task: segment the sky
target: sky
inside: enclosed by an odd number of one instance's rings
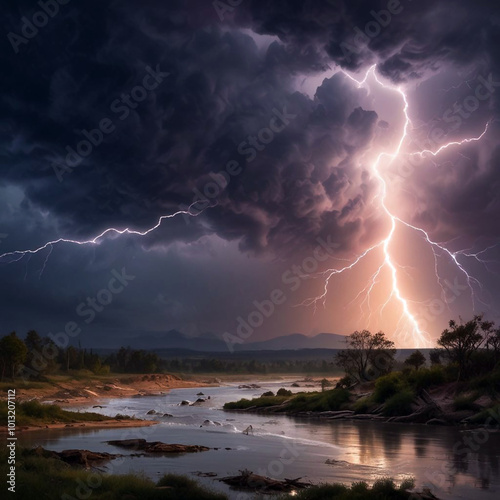
[[[176,330],[194,339],[209,335],[240,342],[252,342],[293,333],[312,335],[324,332],[347,335],[358,329],[381,330],[400,347],[432,347],[449,320],[480,314],[500,322],[500,5],[494,1],[329,0],[113,1],[8,1],[3,8],[0,90],[0,333],[37,331],[43,335],[64,331],[72,322],[82,331],[72,340],[85,346],[118,347],[137,337]]]

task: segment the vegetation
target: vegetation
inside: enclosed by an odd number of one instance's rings
[[[359,381],[369,380],[377,377],[378,375],[390,372],[394,363],[394,357],[396,352],[393,342],[385,338],[385,334],[381,332],[373,334],[366,330],[355,332],[346,338],[348,348],[337,353],[336,358],[337,365],[343,368],[347,375]]]
[[[15,375],[19,367],[26,360],[27,354],[27,348],[23,341],[18,338],[15,332],[10,333],[12,334],[7,335],[0,339],[0,351],[1,373],[2,381],[7,373],[14,378]]]
[[[412,412],[412,404],[415,398],[414,392],[410,389],[404,389],[387,399],[384,406],[383,411],[384,416],[394,416],[407,415]]]
[[[152,480],[137,474],[116,475],[102,474],[77,468],[73,468],[59,460],[34,456],[26,450],[18,449],[15,498],[19,500],[32,500],[35,491],[38,498],[60,498],[65,499],[90,497],[94,500],[121,500],[125,498],[139,498],[143,500],[228,500],[224,494],[212,492],[200,486],[194,481],[188,478],[168,474],[164,476],[155,484]],[[0,458],[3,463],[7,463],[6,449],[1,449]]]
[[[366,482],[361,482],[353,483],[351,487],[341,484],[326,484],[310,488],[303,490],[292,496],[284,496],[279,500],[286,500],[290,499],[299,500],[323,500],[327,499],[338,500],[411,500],[413,494],[408,490],[414,489],[414,481],[410,479],[402,482],[400,486],[397,486],[392,479],[382,479],[376,481],[371,488]]]
[[[405,361],[404,364],[414,367],[416,371],[417,370],[422,366],[425,364],[426,360],[425,356],[418,350],[417,350],[409,356]]]
[[[337,371],[335,364],[324,359],[269,359],[258,361],[254,359],[233,359],[205,358],[200,356],[166,359],[154,352],[124,347],[106,356],[99,355],[91,349],[72,346],[61,347],[49,337],[42,337],[34,330],[29,330],[24,340],[18,338],[15,332],[0,338],[0,379],[20,379],[26,384],[36,380],[43,381],[47,376],[63,373],[73,373],[85,370],[96,375],[106,375],[110,373],[161,373],[204,374],[212,373],[237,374],[299,373],[304,374],[318,373],[331,375]]]
[[[472,320],[458,324],[452,319],[449,323],[449,329],[445,329],[438,340],[438,345],[444,349],[443,355],[452,363],[456,363],[458,370],[458,380],[463,380],[470,375],[472,366],[473,357],[484,345],[490,352],[492,357],[498,362],[498,358],[500,343],[498,330],[494,331],[492,322],[484,321],[482,315],[476,315]]]
[[[304,392],[286,396],[262,396],[253,400],[243,399],[236,402],[232,402],[224,404],[224,409],[229,410],[246,410],[250,408],[262,408],[276,406],[273,411],[280,412],[321,411],[333,411],[342,409],[345,404],[349,401],[349,392],[344,389],[334,389],[332,390],[317,392]]]
[[[282,404],[285,400],[290,399],[286,396],[261,396],[261,397],[249,400],[245,398],[239,400],[235,402],[229,402],[224,405],[224,409],[231,410],[245,410],[252,407],[259,408],[263,408]]]
[[[63,410],[58,405],[42,404],[36,400],[21,402],[16,403],[16,424],[20,426],[27,425],[39,425],[53,422],[58,423],[101,421],[110,420],[110,417],[95,413],[89,412],[78,412]],[[0,401],[0,421],[7,422],[8,408],[7,401]]]
[[[200,358],[200,356],[196,356],[162,360],[162,366],[164,370],[174,373],[189,374],[207,374],[211,373],[216,374],[220,373],[229,374],[254,374],[258,375],[291,373],[302,374],[311,374],[316,373],[330,376],[339,371],[335,364],[324,359],[261,359],[258,361],[254,359],[221,359],[213,357],[209,358]]]
[[[214,492],[201,486],[193,479],[168,473],[155,482],[140,474],[127,474],[123,475],[103,474],[95,470],[91,471],[76,467],[72,467],[60,460],[40,456],[22,448],[18,448],[15,498],[21,500],[32,500],[34,491],[39,498],[91,498],[97,500],[121,500],[125,498],[138,498],[144,500],[228,500],[226,494]],[[323,500],[327,498],[338,500],[408,500],[412,499],[410,491],[414,488],[414,481],[410,479],[403,481],[398,487],[392,479],[379,479],[371,486],[364,482],[353,483],[350,487],[342,484],[322,484],[291,494],[281,495],[278,500]],[[7,449],[1,449],[0,458],[3,463],[7,463]],[[113,469],[111,461],[109,469]]]

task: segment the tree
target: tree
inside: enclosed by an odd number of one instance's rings
[[[484,346],[491,334],[493,326],[493,322],[484,321],[482,315],[476,315],[473,319],[465,323],[461,320],[459,325],[453,319],[449,323],[449,329],[444,330],[437,342],[444,350],[445,355],[452,363],[456,363],[458,367],[458,380],[463,380],[467,375],[470,365],[471,358],[480,348]]]
[[[417,350],[411,354],[404,362],[405,364],[414,367],[416,371],[417,370],[422,366],[425,364],[426,360],[425,356],[418,350]]]
[[[331,387],[332,385],[332,384],[328,379],[324,378],[320,381],[322,392],[324,392],[325,391],[327,387]]]
[[[393,342],[385,338],[385,334],[381,332],[373,334],[367,330],[360,331],[356,331],[346,338],[348,348],[337,353],[335,361],[337,365],[343,368],[347,374],[359,381],[368,380],[375,378],[380,375],[390,372],[392,368],[396,351]]]
[[[429,358],[431,363],[431,365],[440,365],[441,361],[442,349],[440,349],[436,348],[436,349],[431,350],[429,354]]]
[[[493,355],[496,363],[500,362],[500,327],[495,330],[491,330],[486,343],[487,349],[493,352]]]
[[[23,364],[26,359],[27,353],[27,348],[23,341],[17,337],[16,333],[12,332],[11,334],[5,336],[0,339],[0,359],[2,366],[1,379],[3,380],[6,372],[10,372],[12,379],[14,378],[18,368]]]

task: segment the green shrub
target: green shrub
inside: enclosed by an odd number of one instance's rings
[[[334,389],[322,392],[303,393],[292,398],[286,407],[287,410],[298,411],[333,411],[340,410],[344,404],[348,402],[350,395],[349,391],[342,389]]]
[[[358,399],[353,405],[352,409],[353,409],[355,413],[367,413],[373,405],[373,401],[372,401],[371,397],[365,397]]]
[[[280,388],[277,392],[277,396],[290,396],[292,395],[292,391],[288,390],[284,388]]]
[[[407,415],[412,412],[412,405],[415,396],[412,390],[408,389],[405,389],[390,397],[385,403],[384,407],[383,412],[385,416],[396,416]]]
[[[404,480],[398,488],[392,479],[382,479],[375,482],[371,488],[366,482],[358,482],[354,483],[349,487],[345,485],[337,483],[331,484],[325,484],[309,488],[292,495],[287,495],[280,497],[280,500],[380,500],[409,500],[413,497],[409,490],[413,489],[414,485],[414,481],[410,479]]]
[[[225,404],[223,408],[227,410],[242,409],[247,409],[251,407],[256,407],[261,408],[270,406],[279,405],[289,398],[286,396],[263,396],[250,400],[244,398],[238,401],[234,402],[229,402]]]
[[[345,376],[339,379],[336,385],[336,388],[341,388],[346,389],[350,387],[353,383],[354,381],[351,376],[347,375],[345,375]]]
[[[498,404],[490,409],[486,409],[468,419],[471,424],[479,425],[483,425],[487,423],[492,426],[497,427],[500,423],[500,404]]]
[[[435,365],[430,368],[422,368],[419,370],[411,371],[407,376],[408,383],[414,388],[418,391],[432,387],[441,384],[445,382],[445,373],[444,368],[440,365]]]
[[[476,390],[489,395],[494,398],[500,393],[500,367],[487,374],[474,378],[469,382],[469,387],[474,390]]]
[[[403,378],[401,373],[397,372],[393,372],[393,373],[380,377],[376,380],[375,385],[375,389],[373,393],[373,398],[375,402],[383,403],[389,398],[399,392],[404,388],[406,384]]]

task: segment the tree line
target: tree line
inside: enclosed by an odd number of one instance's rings
[[[480,376],[500,368],[500,328],[495,329],[494,322],[486,321],[482,315],[476,315],[467,322],[451,320],[448,328],[443,331],[437,341],[436,348],[431,351],[429,356],[431,365],[445,364],[450,372],[454,372],[457,381],[462,381],[471,377]],[[355,332],[346,338],[347,348],[338,352],[335,358],[335,363],[345,371],[346,377],[345,383],[361,382],[375,379],[391,372],[394,368],[396,351],[394,342],[386,338],[383,332],[373,334],[367,330]],[[426,363],[426,359],[420,350],[416,350],[403,362],[407,367],[411,367],[417,370]]]
[[[163,369],[161,358],[154,353],[122,347],[118,352],[104,358],[90,349],[72,346],[64,348],[58,347],[49,337],[41,337],[34,329],[27,333],[25,340],[18,337],[14,331],[0,339],[0,376],[2,381],[6,378],[39,379],[51,374],[76,370],[88,370],[96,374],[106,374],[110,371],[124,373],[155,373]]]

